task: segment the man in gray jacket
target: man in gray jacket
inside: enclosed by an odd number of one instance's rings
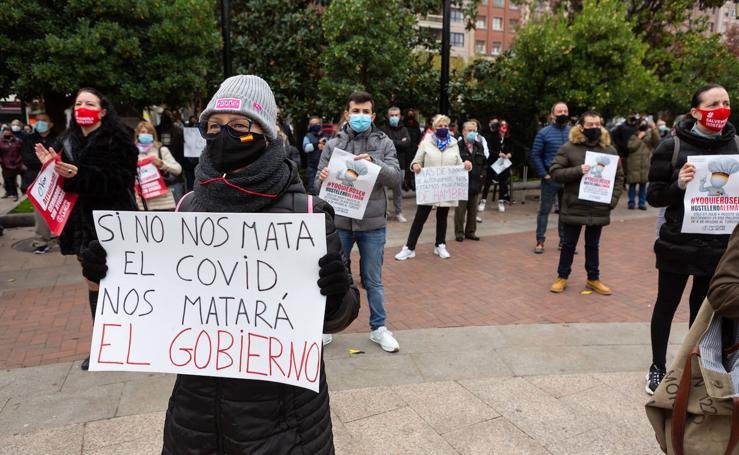
[[[375,117],[373,101],[371,95],[365,92],[355,92],[349,98],[344,116],[347,124],[328,142],[321,155],[316,180],[316,187],[318,191],[329,174],[327,166],[333,152],[336,148],[355,154],[355,160],[367,160],[382,167],[367,205],[363,220],[357,220],[337,215],[335,219],[336,228],[342,242],[344,254],[348,260],[354,244],[358,245],[360,257],[360,271],[367,293],[370,310],[370,339],[380,345],[387,352],[399,352],[399,344],[385,326],[386,315],[381,271],[384,258],[384,247],[386,239],[387,187],[394,188],[400,183],[401,177],[396,151],[392,141],[387,135],[373,125]]]

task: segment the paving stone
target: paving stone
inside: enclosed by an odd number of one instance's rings
[[[27,368],[19,368],[0,371],[0,400],[13,397],[18,398],[26,396],[44,395],[56,392],[60,390],[70,369],[70,363],[63,363]]]
[[[455,382],[442,382],[404,385],[392,387],[411,408],[439,434],[446,433],[500,416],[500,414]]]
[[[592,371],[609,372],[641,370],[651,356],[648,348],[644,345],[614,345],[610,346],[559,346],[555,348],[542,346],[516,348],[512,347],[496,349],[504,361],[509,366],[515,375],[538,375],[580,373]]]
[[[614,425],[606,429],[600,428],[582,433],[547,445],[549,452],[554,455],[591,455],[595,454],[614,455],[626,454],[631,455],[664,455],[659,448],[653,434],[647,437],[634,433],[633,428]]]
[[[129,453],[133,454],[152,453],[161,453],[165,412],[155,412],[133,416],[128,416],[96,421],[88,423],[85,428],[83,453],[93,453],[97,454],[108,453]]]
[[[84,428],[82,424],[77,424],[26,433],[0,437],[0,455],[37,455],[42,454],[65,455],[76,455],[80,454],[82,446]]]
[[[138,373],[140,379],[131,381],[125,383],[123,391],[117,411],[117,416],[123,416],[150,413],[160,411],[166,411],[176,376],[172,374],[146,374]]]
[[[88,389],[93,386],[120,383],[142,379],[142,373],[130,372],[98,371],[83,371],[80,367],[81,361],[74,361],[62,388],[62,392],[73,392]]]
[[[330,397],[331,409],[340,420],[345,423],[384,413],[408,405],[391,387],[376,387],[370,388],[356,389],[330,392]]]
[[[495,350],[486,348],[481,344],[482,350],[467,350],[456,352],[442,352],[411,354],[417,367],[425,381],[454,380],[481,378],[496,376],[512,376],[512,371]]]
[[[337,455],[365,455],[366,453],[351,436],[351,435],[339,418],[332,412],[332,423],[334,447]]]
[[[603,384],[591,375],[583,374],[571,374],[567,375],[558,375],[536,376],[525,377],[526,381],[541,389],[557,399],[565,396],[572,395],[601,385]]]
[[[329,359],[325,361],[327,379],[331,390],[341,390],[392,385],[398,384],[422,382],[422,377],[418,371],[411,357],[403,354],[388,354],[382,357],[362,356],[356,356],[346,359]]]
[[[468,426],[443,435],[444,439],[461,455],[550,455],[550,452],[526,434],[522,432],[503,417]]]

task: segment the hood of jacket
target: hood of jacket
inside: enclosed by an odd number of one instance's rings
[[[728,121],[720,135],[714,138],[709,138],[697,135],[691,132],[697,121],[697,120],[691,117],[687,117],[676,125],[676,133],[679,138],[701,149],[711,149],[733,141],[736,134],[736,130],[733,124]]]
[[[601,135],[598,143],[588,143],[588,140],[581,129],[576,126],[570,129],[569,136],[569,141],[574,144],[595,145],[599,145],[604,148],[611,145],[611,140],[609,132],[604,128],[601,127]]]

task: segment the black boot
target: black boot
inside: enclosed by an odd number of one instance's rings
[[[97,303],[98,296],[99,292],[90,290],[89,292],[88,290],[89,305],[93,322],[94,323],[96,313]],[[81,363],[81,370],[87,371],[89,367],[89,362],[90,358],[89,356]]]

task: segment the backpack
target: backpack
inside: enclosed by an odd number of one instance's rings
[[[673,138],[674,142],[674,146],[673,150],[672,161],[671,159],[673,170],[677,163],[678,158],[680,150],[680,146],[681,142],[677,135],[674,135]],[[737,153],[739,153],[739,136],[734,136]]]

